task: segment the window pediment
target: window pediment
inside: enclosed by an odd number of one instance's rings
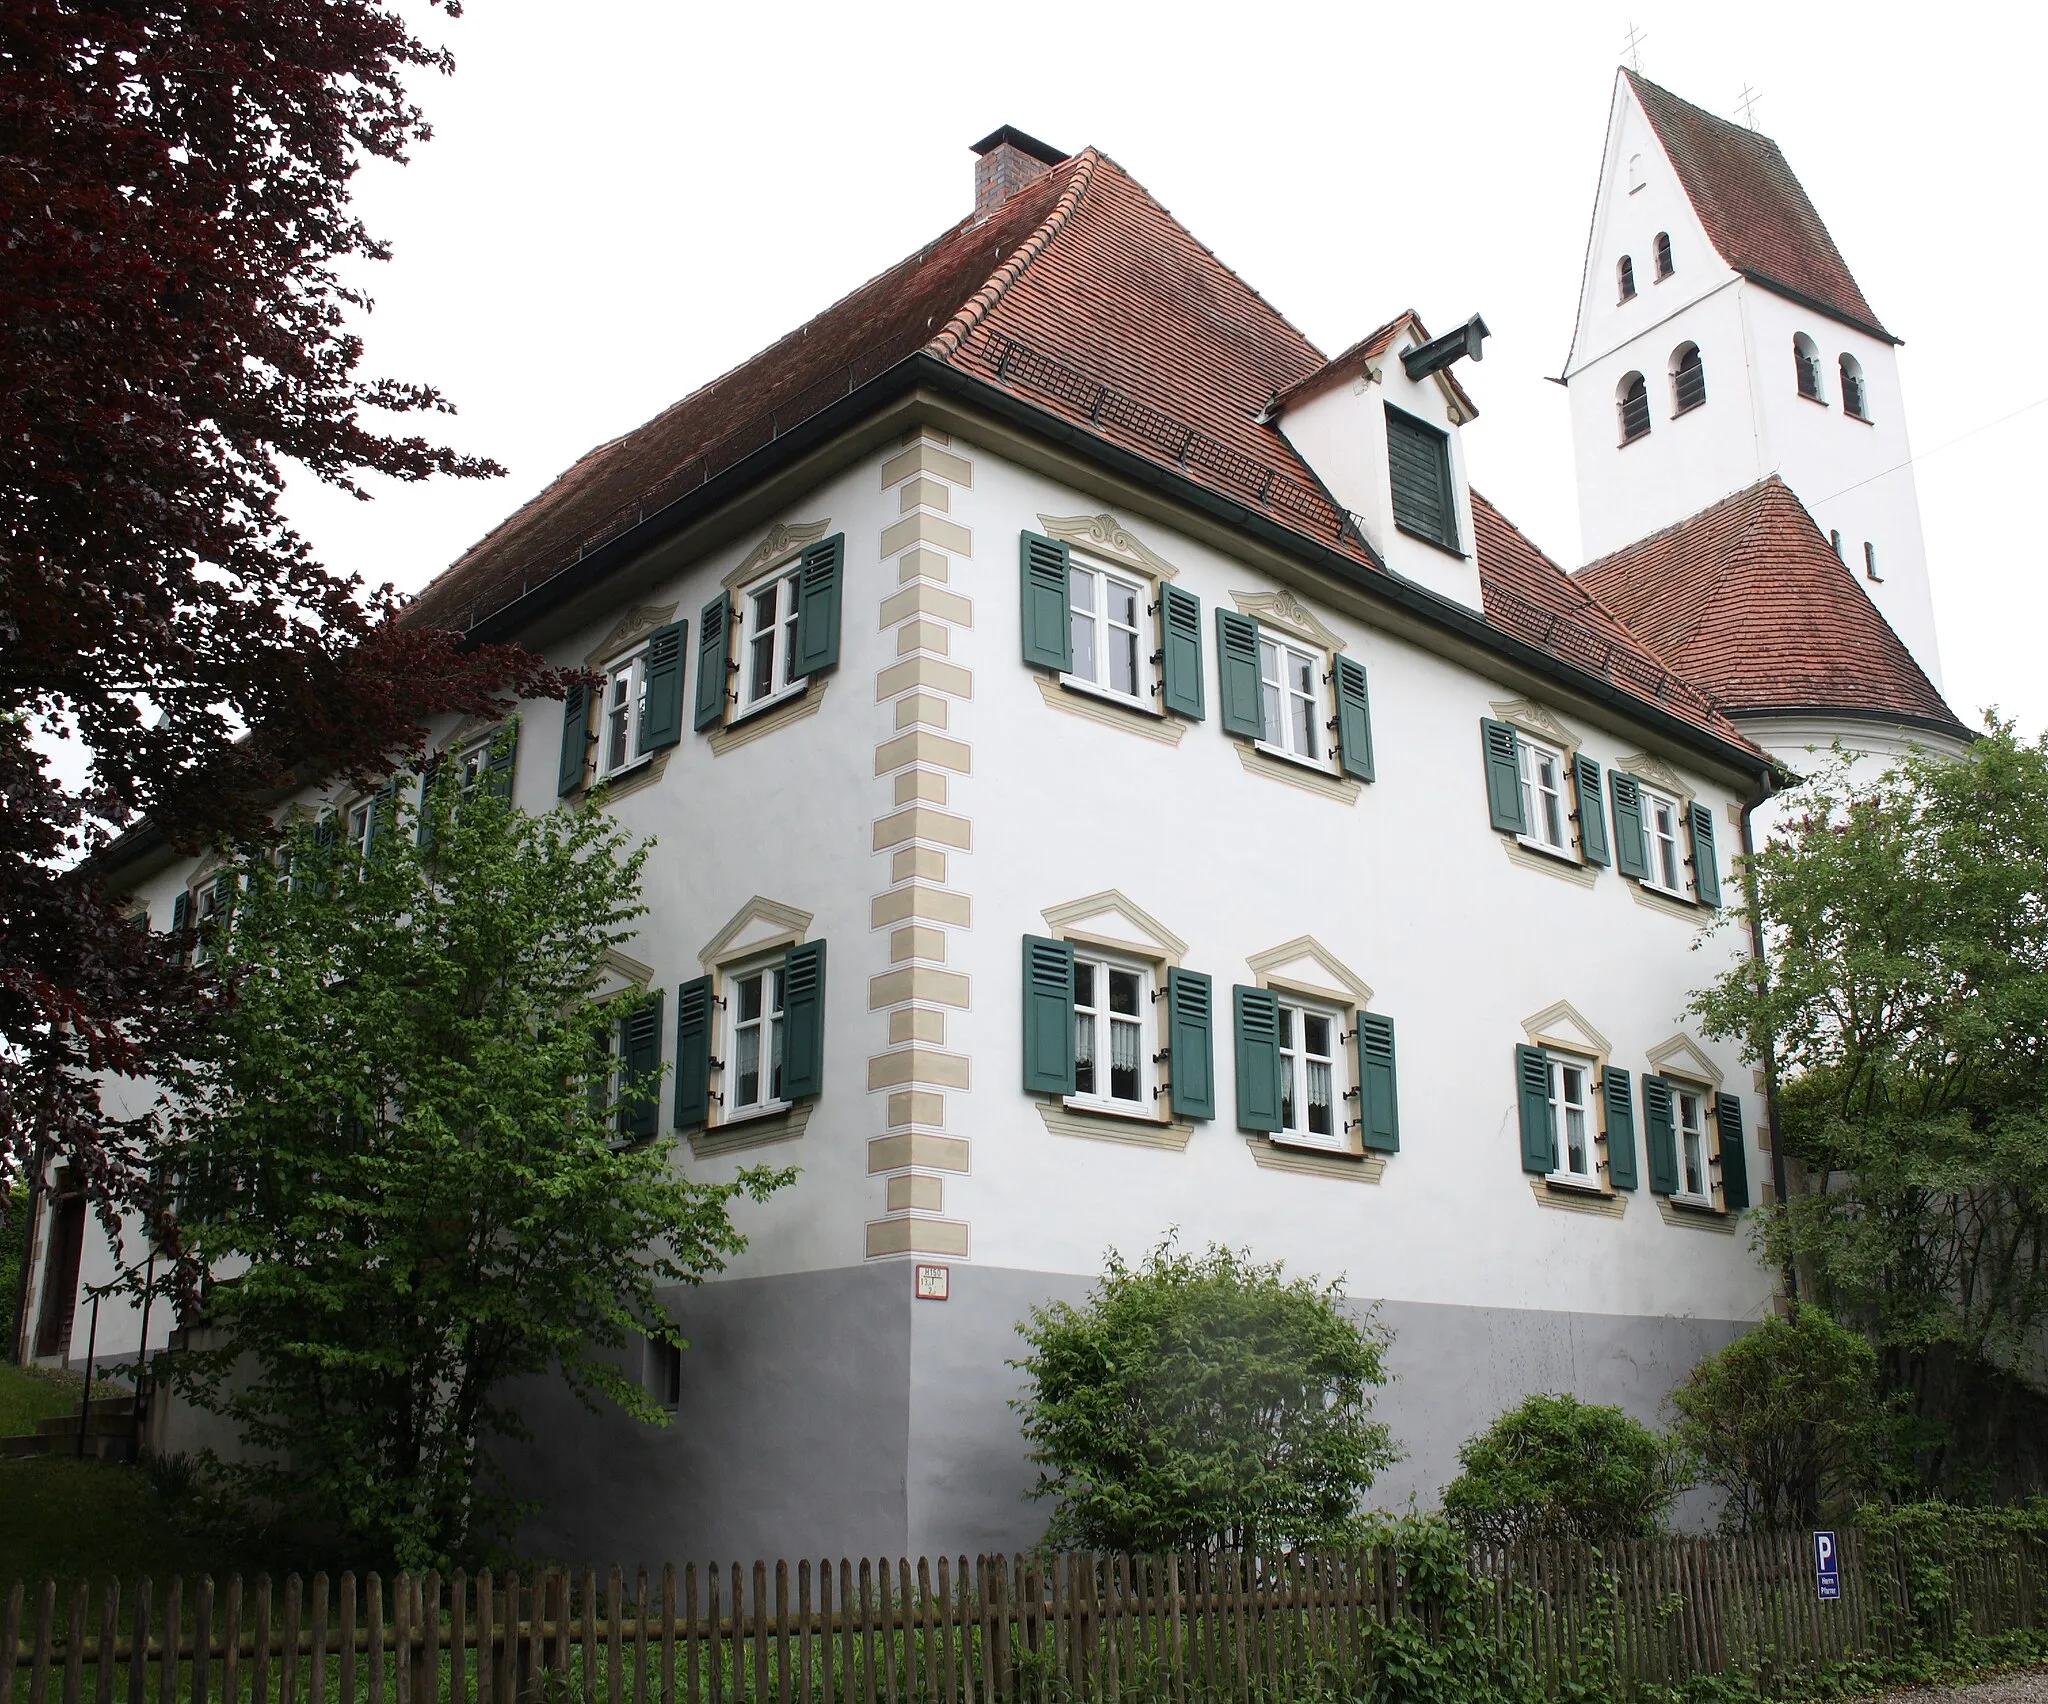
[[[1231,598],[1240,613],[1281,630],[1331,655],[1343,649],[1344,640],[1331,630],[1290,591],[1283,589],[1272,593],[1248,593],[1232,591]]]
[[[804,546],[825,536],[832,524],[829,516],[813,522],[779,523],[771,527],[754,548],[721,582],[729,592],[800,552]]]
[[[1492,703],[1489,707],[1495,719],[1509,724],[1538,741],[1557,747],[1568,757],[1575,756],[1582,742],[1555,714],[1542,704],[1527,699]]]
[[[1689,1036],[1680,1033],[1650,1049],[1645,1056],[1648,1063],[1659,1074],[1703,1084],[1718,1092],[1723,1084],[1723,1075],[1719,1068]]]
[[[1568,1001],[1560,1001],[1523,1020],[1523,1028],[1530,1045],[1588,1057],[1603,1065],[1612,1053],[1611,1043]]]
[[[641,637],[673,621],[679,606],[675,601],[664,605],[644,605],[631,608],[585,658],[586,667],[598,669],[629,648]],[[478,729],[488,725],[472,718]]]
[[[758,953],[762,953],[802,943],[815,914],[755,894],[700,951],[700,963],[707,972]]]
[[[601,962],[600,977],[593,996],[597,1001],[604,1001],[629,993],[644,993],[654,981],[653,967],[615,949],[607,949]]]
[[[1690,805],[1696,798],[1695,791],[1662,759],[1647,753],[1637,753],[1624,761],[1619,767],[1649,786],[1676,798],[1683,804]]]
[[[1108,890],[1046,909],[1041,914],[1051,935],[1177,966],[1186,958],[1187,943],[1118,890]]]
[[[1284,988],[1329,1001],[1339,1006],[1369,1007],[1374,990],[1316,938],[1305,935],[1249,957],[1246,962],[1259,986]]]
[[[1177,569],[1120,524],[1113,515],[1106,512],[1094,515],[1068,516],[1038,515],[1038,520],[1046,536],[1087,552],[1113,560],[1156,579],[1170,581],[1177,578]]]

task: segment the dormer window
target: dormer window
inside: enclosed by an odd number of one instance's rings
[[[1448,434],[1388,404],[1386,417],[1393,516],[1397,529],[1455,553],[1461,551]]]
[[[1864,375],[1855,356],[1845,353],[1840,356],[1838,365],[1843,411],[1849,417],[1866,421],[1871,418],[1868,412]]]
[[[1631,256],[1624,255],[1618,262],[1617,273],[1618,301],[1624,302],[1633,298],[1636,294],[1636,289]]]
[[[1681,414],[1702,405],[1706,399],[1706,384],[1702,358],[1697,344],[1687,343],[1674,352],[1671,364],[1674,414]]]
[[[1631,195],[1645,187],[1646,179],[1643,163],[1643,156],[1639,153],[1630,156],[1628,166],[1628,190]]]
[[[1660,281],[1673,275],[1674,269],[1671,240],[1667,232],[1659,232],[1655,239],[1655,256],[1656,276]]]
[[[1820,360],[1818,350],[1812,339],[1800,332],[1793,339],[1797,389],[1800,396],[1824,404]]]
[[[1626,445],[1648,435],[1651,429],[1651,421],[1646,382],[1641,372],[1632,372],[1625,377],[1618,388],[1617,399],[1620,422],[1620,444]]]

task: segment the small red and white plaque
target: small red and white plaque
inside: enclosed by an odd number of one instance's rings
[[[946,1265],[917,1264],[914,1271],[915,1295],[917,1299],[943,1301],[949,1299],[950,1271]]]

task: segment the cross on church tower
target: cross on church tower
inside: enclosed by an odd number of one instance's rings
[[[1760,91],[1754,90],[1746,81],[1738,102],[1746,127],[1754,131],[1756,127],[1754,111],[1755,104],[1760,97]]]
[[[1641,31],[1631,20],[1628,26],[1625,41],[1625,51],[1629,59],[1631,67],[1637,74],[1641,74],[1640,46],[1647,38],[1646,32]]]

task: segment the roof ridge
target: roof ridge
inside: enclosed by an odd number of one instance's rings
[[[1091,146],[1072,158],[1079,163],[1068,185],[1042,223],[996,269],[983,285],[924,347],[924,353],[945,361],[959,350],[976,326],[985,319],[1026,267],[1052,242],[1085,192],[1103,156]]]

